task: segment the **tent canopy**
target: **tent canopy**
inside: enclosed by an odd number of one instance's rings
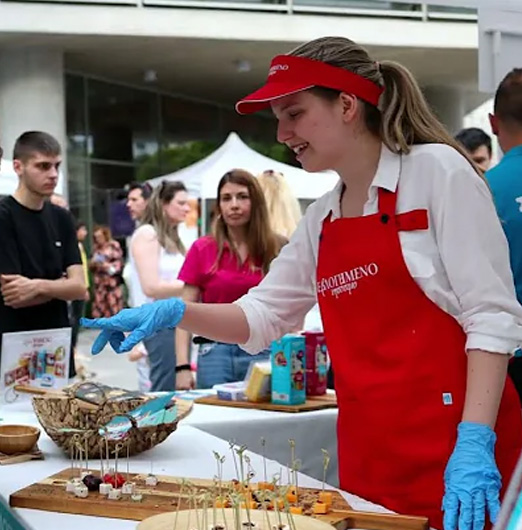
[[[205,158],[179,171],[148,181],[153,187],[163,180],[178,180],[183,182],[187,188],[191,196],[207,199],[215,198],[219,181],[225,173],[235,168],[245,169],[255,175],[265,170],[273,170],[282,172],[295,196],[300,199],[316,199],[333,188],[338,180],[338,175],[334,172],[309,173],[301,169],[276,161],[257,152],[245,144],[235,132],[231,132],[225,142],[214,152]]]
[[[0,195],[9,195],[15,192],[18,183],[18,177],[13,168],[12,162],[3,158],[0,163]]]
[[[0,165],[0,195],[10,195],[14,193],[18,185],[18,175],[14,172],[12,160],[2,159]],[[63,174],[60,172],[58,183],[56,187],[55,192],[60,194],[63,193]]]

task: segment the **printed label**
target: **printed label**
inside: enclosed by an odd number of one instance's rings
[[[351,294],[358,287],[359,282],[377,275],[379,271],[379,268],[377,264],[372,262],[368,264],[356,267],[350,270],[341,272],[337,274],[321,279],[317,281],[317,292],[323,296],[330,294],[338,298],[341,294],[346,293]]]
[[[452,405],[453,403],[452,394],[450,393],[444,393],[442,394],[443,404],[446,405]]]

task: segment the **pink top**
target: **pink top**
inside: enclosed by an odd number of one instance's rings
[[[232,303],[248,292],[250,288],[258,285],[263,277],[261,267],[252,272],[248,259],[242,265],[226,245],[216,271],[212,270],[217,257],[218,249],[217,244],[212,236],[203,236],[192,244],[186,256],[178,277],[187,284],[199,287],[201,294],[201,302],[206,303]]]

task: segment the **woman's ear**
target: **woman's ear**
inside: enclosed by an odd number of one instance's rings
[[[358,109],[358,100],[354,95],[343,92],[340,95],[340,100],[341,104],[343,121],[346,123],[353,121],[353,120],[357,113]]]

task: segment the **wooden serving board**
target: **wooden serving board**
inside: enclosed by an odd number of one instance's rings
[[[293,413],[306,412],[331,408],[337,408],[337,403],[335,395],[327,395],[323,396],[317,396],[309,397],[304,404],[296,405],[283,405],[266,402],[232,401],[220,399],[214,395],[202,397],[195,400],[196,403],[209,405],[241,408]]]
[[[9,501],[12,507],[36,509],[45,511],[141,521],[155,515],[176,510],[185,510],[189,508],[189,498],[185,491],[180,496],[181,478],[157,475],[159,482],[155,488],[145,485],[146,474],[130,474],[130,480],[136,483],[137,491],[143,495],[142,502],[134,502],[127,495],[118,500],[110,500],[96,492],[89,492],[88,498],[79,498],[65,491],[65,485],[68,479],[78,475],[78,471],[73,472],[68,468],[60,472],[16,492],[11,495]],[[332,491],[333,500],[331,510],[327,515],[311,516],[333,526],[338,530],[346,530],[352,528],[363,528],[369,530],[428,530],[428,520],[424,518],[387,514],[371,513],[354,511],[338,491]],[[299,488],[299,496],[305,508],[318,498],[319,490],[307,488]],[[213,481],[202,479],[186,479],[201,492],[213,487]]]
[[[211,510],[183,511],[160,514],[144,520],[138,524],[137,530],[165,530],[197,528],[198,521],[202,525],[198,528],[206,529],[211,528],[215,521],[216,526],[232,529],[237,528],[237,523],[234,519],[236,514],[232,508],[223,510],[217,510],[215,514]],[[248,517],[243,510],[240,522],[242,528],[248,529],[251,524],[255,525],[254,530],[273,530],[279,527],[279,519],[275,513],[260,510],[250,513]],[[291,521],[287,516],[281,515],[281,524],[288,530],[295,528],[299,530],[336,530],[333,526],[314,518],[298,515],[292,515]]]

